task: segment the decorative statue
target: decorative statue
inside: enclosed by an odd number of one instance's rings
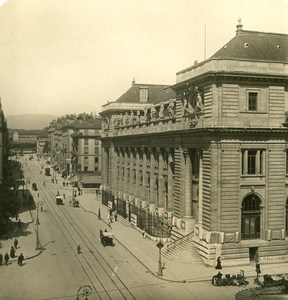
[[[129,117],[128,112],[126,112],[124,118],[125,119],[124,123],[126,126],[129,125]]]
[[[140,110],[137,110],[137,123],[140,123],[141,119],[141,115]]]
[[[173,99],[170,99],[168,107],[169,118],[170,116],[171,118],[175,116],[174,109],[174,104],[175,106]]]
[[[196,108],[201,111],[205,110],[204,109],[203,99],[202,96],[197,87],[196,88],[196,98],[197,96],[196,104]]]
[[[134,114],[132,110],[131,109],[130,118],[130,125],[133,125],[134,123]]]
[[[193,114],[195,112],[191,104],[188,100],[187,97],[184,97],[183,101],[184,115],[189,115],[189,116]]]
[[[152,120],[156,120],[157,114],[156,116],[156,111],[155,106],[152,106],[151,109],[151,118]]]
[[[159,112],[159,117],[160,119],[164,118],[164,106],[163,102],[161,102]]]
[[[145,106],[143,112],[144,110],[144,120],[145,122],[149,122],[150,120],[148,112],[148,108],[149,107]]]

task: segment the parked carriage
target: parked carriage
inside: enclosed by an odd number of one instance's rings
[[[57,195],[56,198],[56,204],[59,205],[63,205],[63,197]]]
[[[32,189],[36,191],[38,190],[37,185],[35,182],[33,183],[32,184]]]
[[[107,245],[114,246],[113,239],[113,234],[110,232],[105,231],[101,230],[100,231],[100,238],[101,242],[104,247]]]
[[[77,198],[73,197],[73,202],[72,200],[73,204],[72,202],[73,206],[74,207],[79,207],[79,200],[78,202]]]

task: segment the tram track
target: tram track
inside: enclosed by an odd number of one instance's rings
[[[114,271],[110,264],[95,246],[87,235],[79,225],[74,220],[65,207],[65,205],[61,206],[56,206],[54,199],[55,195],[51,190],[51,182],[42,187],[46,189],[42,196],[47,207],[52,213],[51,215],[60,231],[61,231],[67,242],[70,246],[80,265],[93,287],[93,292],[97,294],[100,299],[136,299],[124,282]],[[27,165],[27,169],[34,181],[39,182],[40,177],[36,170]],[[79,256],[76,250],[78,244],[84,245],[89,250]],[[113,274],[113,278],[111,277],[110,272]],[[71,233],[71,228],[73,233]]]

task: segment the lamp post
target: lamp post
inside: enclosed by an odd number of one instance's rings
[[[37,202],[36,206],[37,210],[36,208],[37,215],[36,220],[35,226],[36,224],[36,245],[35,250],[37,250],[41,249],[41,246],[39,238],[39,230],[38,225],[40,225],[39,218],[39,206],[44,204],[44,202],[42,201],[38,201],[40,202]]]
[[[83,285],[85,286],[81,286],[78,290],[77,292],[77,296],[76,300],[77,300],[81,299],[79,298],[80,296],[83,297],[85,296],[85,300],[88,300],[88,296],[92,293],[92,289],[91,286],[87,285]]]
[[[162,248],[164,245],[161,241],[161,239],[157,244],[156,246],[158,247],[159,251],[158,267],[158,276],[163,276],[163,272],[164,266],[162,266],[161,256],[161,252]]]

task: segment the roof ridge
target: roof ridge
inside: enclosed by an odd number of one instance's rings
[[[259,34],[271,35],[284,36],[288,36],[288,34],[282,33],[269,32],[259,31],[247,30],[243,30],[239,33],[238,34],[238,35],[242,35],[246,33]]]

